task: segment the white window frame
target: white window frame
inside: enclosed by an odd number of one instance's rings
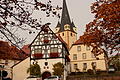
[[[77,51],[81,51],[81,46],[77,46]]]
[[[91,58],[95,58],[95,56],[92,52],[91,54]]]
[[[51,47],[50,52],[51,53],[57,53],[58,51],[58,47]]]
[[[83,63],[83,69],[87,69],[87,63]]]
[[[87,57],[86,53],[82,53],[82,59],[86,59]]]
[[[74,69],[76,70],[78,68],[78,64],[74,64]]]
[[[73,54],[73,60],[77,60],[77,54]]]
[[[87,52],[88,51],[90,50],[90,46],[87,45],[86,48]]]

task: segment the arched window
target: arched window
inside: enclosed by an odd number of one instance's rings
[[[72,32],[71,35],[72,37]]]
[[[62,33],[62,36],[64,36],[64,33]]]

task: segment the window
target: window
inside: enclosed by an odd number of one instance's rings
[[[4,65],[0,65],[0,68],[4,68]]]
[[[38,41],[36,41],[36,45],[39,45],[40,42]]]
[[[44,40],[43,40],[45,44],[49,43],[49,41],[48,36],[44,36]]]
[[[45,62],[45,66],[49,65],[48,64],[48,62]]]
[[[35,48],[34,51],[34,53],[42,53],[42,49],[40,48]]]
[[[96,67],[97,66],[96,62],[93,62],[91,63],[92,67]]]
[[[8,60],[5,60],[5,65],[8,65],[9,61],[8,63]]]
[[[0,60],[0,64],[2,61],[3,60]]]
[[[48,56],[48,49],[44,49],[44,54],[46,59]]]
[[[46,55],[48,54],[48,49],[44,49],[45,56]]]
[[[77,64],[74,64],[74,68],[75,70],[79,67],[78,66]]]
[[[66,25],[65,28],[68,28]]]
[[[57,35],[60,36],[60,34]]]
[[[71,35],[72,37],[72,32]]]
[[[44,40],[48,40],[48,36],[44,36]]]
[[[86,50],[89,51],[90,50],[90,46],[86,46]]]
[[[62,36],[64,36],[64,33],[62,33]]]
[[[87,63],[83,63],[83,70],[86,70],[87,68]]]
[[[81,51],[81,46],[78,46],[77,49],[79,51]]]
[[[77,60],[77,54],[73,54],[73,60]]]
[[[86,59],[86,53],[83,53],[82,56],[83,59]]]
[[[58,31],[58,29],[55,30]]]
[[[53,53],[57,53],[58,52],[58,48],[56,47],[51,47],[50,52]]]
[[[71,25],[67,24],[65,25],[64,26],[65,31],[66,30],[70,30],[70,26]]]
[[[92,65],[95,66],[96,66],[96,62],[92,62]]]
[[[91,54],[91,58],[95,58],[95,56],[92,52]]]

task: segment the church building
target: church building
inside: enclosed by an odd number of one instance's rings
[[[104,58],[104,54],[102,54],[98,56],[99,60],[96,59],[94,55],[91,51],[92,51],[92,47],[90,45],[89,47],[83,43],[79,38],[77,41],[77,27],[76,29],[75,25],[73,21],[71,21],[68,11],[66,3],[66,0],[63,0],[63,8],[62,12],[61,21],[58,21],[58,23],[56,27],[55,26],[56,32],[56,34],[60,36],[61,36],[61,37],[67,44],[67,46],[69,50],[70,56],[69,54],[71,67],[71,72],[76,72],[77,69],[79,73],[80,72],[83,72],[85,68],[85,71],[89,70],[87,69],[92,69],[92,65],[91,65],[93,62],[96,67],[96,69],[104,71],[106,70],[105,60]]]
[[[75,26],[73,21],[71,21],[68,11],[66,3],[66,0],[63,0],[63,7],[61,19],[61,23],[59,20],[57,26],[55,28],[55,33],[60,36],[61,36],[63,40],[67,43],[68,48],[70,48],[73,43],[77,40],[77,30]]]

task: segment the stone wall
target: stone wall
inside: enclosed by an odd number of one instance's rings
[[[111,75],[113,76],[110,75],[108,76],[69,76],[68,75],[67,80],[120,80],[120,76],[118,75],[114,76],[116,75]]]

